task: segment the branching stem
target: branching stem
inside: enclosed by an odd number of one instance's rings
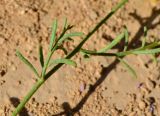
[[[25,105],[33,95],[44,82],[54,73],[64,64],[59,64],[57,65],[46,74],[46,72],[50,59],[52,55],[52,52],[50,52],[47,59],[42,72],[42,78],[39,79],[32,88],[29,92],[20,103],[13,113],[12,116],[17,116],[18,113],[19,115],[19,113],[23,108]],[[110,13],[99,22],[86,36],[79,44],[70,54],[65,57],[68,59],[69,59],[74,56],[78,51],[79,53],[79,51],[85,42],[100,28],[114,13],[125,4],[128,0],[121,0],[121,1],[117,6],[112,9]]]

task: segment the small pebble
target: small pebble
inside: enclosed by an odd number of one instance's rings
[[[142,86],[141,89],[141,91],[145,94],[149,94],[150,92],[146,86]]]
[[[20,15],[23,15],[28,12],[26,11],[29,9],[20,9],[19,12]]]
[[[19,80],[18,83],[19,85],[23,83]]]
[[[6,81],[5,80],[1,80],[0,83],[0,85],[3,85]]]
[[[142,87],[144,83],[139,83],[138,86],[138,88],[141,88]]]
[[[16,66],[12,65],[11,69],[14,71],[18,70],[17,69]]]
[[[138,105],[139,103],[139,107],[141,110],[145,109],[146,105],[147,104],[143,101],[139,101]]]
[[[80,90],[79,88],[80,92],[83,92],[85,89],[86,85],[84,83],[80,85]]]
[[[148,79],[146,81],[146,85],[148,89],[152,90],[155,86],[155,84],[153,83],[154,82]]]
[[[89,14],[91,19],[94,20],[98,17],[98,13],[96,11],[92,10],[89,12]]]

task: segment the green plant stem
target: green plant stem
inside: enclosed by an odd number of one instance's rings
[[[41,78],[45,78],[46,71],[49,64],[51,58],[54,52],[57,48],[57,44],[53,47],[52,51],[49,51],[46,61],[42,70],[42,73]]]
[[[29,100],[32,96],[45,81],[55,72],[64,64],[59,64],[57,65],[52,69],[45,75],[44,74],[45,74],[49,61],[48,62],[48,63],[45,64],[46,66],[43,72],[43,76],[45,78],[42,78],[36,82],[32,89],[29,92],[26,96],[20,103],[13,113],[12,116],[16,116],[23,108],[25,105]],[[128,0],[122,0],[117,6],[113,8],[109,14],[105,17],[94,27],[92,31],[89,32],[86,36],[80,43],[70,54],[65,57],[68,58],[68,59],[72,57],[78,52],[79,52],[79,51],[83,45],[91,36],[92,35],[103,25],[101,24],[104,24],[115,12],[125,4]],[[51,57],[51,53],[48,57],[49,60]]]
[[[45,76],[45,75],[48,65],[53,53],[54,52],[50,51],[47,57],[46,61],[42,70],[42,77],[40,78],[44,78]]]
[[[32,88],[29,92],[24,98],[15,110],[12,114],[12,116],[17,116],[18,113],[22,110],[25,105],[29,100],[32,96],[38,89],[45,81],[44,79],[39,79],[34,85]]]
[[[118,10],[120,8],[127,2],[129,1],[127,0],[121,0],[121,2],[111,10],[111,12],[104,17],[93,29],[93,30],[90,31],[86,36],[79,44],[78,46],[77,44],[77,46],[70,54],[65,57],[68,59],[69,59],[75,55],[81,48],[86,41],[99,29],[102,25],[103,24]],[[59,64],[52,69],[46,74],[45,78],[49,78],[56,70],[62,66],[62,64]]]

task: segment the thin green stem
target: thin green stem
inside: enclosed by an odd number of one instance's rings
[[[53,53],[54,52],[50,51],[47,57],[46,61],[42,70],[42,78],[44,78],[48,65]]]
[[[46,71],[48,67],[50,60],[54,52],[57,48],[58,47],[57,44],[53,47],[52,51],[49,52],[47,57],[46,61],[42,70],[42,74],[41,77],[44,78],[46,73]]]
[[[46,80],[40,79],[34,84],[34,85],[30,91],[29,92],[24,98],[15,110],[12,114],[12,116],[17,116],[18,113],[19,115],[19,113],[23,108],[28,101],[29,101],[32,96],[38,89],[45,81]]]
[[[114,7],[108,15],[105,16],[107,17],[105,17],[94,27],[92,31],[90,31],[87,35],[80,43],[67,57],[67,58],[71,58],[73,56],[78,52],[76,51],[79,51],[85,42],[99,29],[112,15],[120,8],[129,0],[122,0],[118,5]]]
[[[16,116],[23,108],[25,105],[29,100],[32,96],[45,81],[55,72],[64,64],[59,64],[57,65],[46,74],[45,75],[47,68],[47,67],[49,63],[50,59],[52,55],[52,53],[49,53],[48,57],[45,64],[44,68],[42,72],[42,77],[44,78],[39,79],[38,82],[37,81],[33,87],[22,101],[15,110],[12,115],[12,116]],[[70,54],[65,57],[69,59],[72,57],[78,52],[79,52],[79,51],[85,42],[102,26],[102,24],[104,24],[115,12],[125,4],[128,0],[122,0],[117,6],[113,8],[109,14],[105,17],[94,27],[92,31],[89,32],[86,36],[80,43]]]

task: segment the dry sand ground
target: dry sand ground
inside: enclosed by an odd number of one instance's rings
[[[157,65],[152,61],[151,56],[143,55],[139,56],[131,55],[124,58],[133,66],[137,73],[138,77],[137,80],[130,75],[122,64],[115,62],[115,59],[102,57],[93,57],[89,60],[85,60],[79,53],[73,58],[78,64],[76,68],[65,65],[48,80],[37,92],[26,106],[26,107],[20,115],[23,116],[45,116],[58,115],[91,116],[160,116],[160,64]],[[87,33],[98,21],[104,17],[119,0],[0,0],[0,80],[0,116],[10,116],[11,112],[18,103],[20,98],[21,100],[31,88],[36,79],[29,69],[16,57],[15,52],[17,48],[36,66],[39,67],[38,57],[37,53],[39,44],[43,44],[45,55],[47,52],[52,22],[56,17],[59,21],[59,25],[61,28],[64,17],[67,17],[69,22],[75,26],[73,30]],[[113,39],[118,34],[123,30],[123,26],[127,25],[130,35],[130,40],[134,40],[135,44],[143,35],[143,28],[145,25],[149,28],[148,35],[148,41],[152,41],[155,39],[160,39],[160,5],[152,6],[148,0],[130,0],[125,6],[125,7],[120,10],[96,33],[92,37],[84,46],[84,48],[97,50],[103,47]],[[77,37],[73,44],[69,42],[65,44],[68,50],[72,50],[78,43],[81,40]],[[57,51],[54,57],[59,57],[64,56],[63,51]]]

